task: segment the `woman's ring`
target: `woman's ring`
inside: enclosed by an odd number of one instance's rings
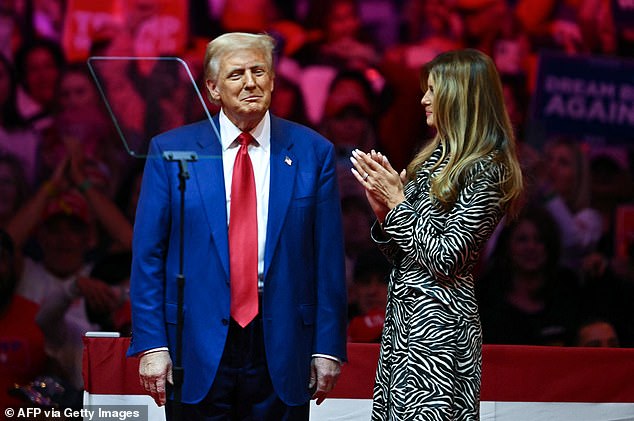
[[[364,182],[369,176],[369,173],[365,173],[365,174],[362,179],[363,179]]]

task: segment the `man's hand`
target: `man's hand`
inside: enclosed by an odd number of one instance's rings
[[[311,398],[316,399],[317,406],[320,404],[326,399],[327,395],[334,387],[341,371],[341,364],[338,362],[327,358],[319,357],[313,357],[311,364],[311,372],[309,388],[313,388],[316,384],[316,390]]]
[[[163,350],[149,353],[141,356],[139,366],[139,374],[141,385],[152,397],[159,406],[163,406],[166,402],[166,381],[173,385],[172,372],[172,362],[168,351]]]

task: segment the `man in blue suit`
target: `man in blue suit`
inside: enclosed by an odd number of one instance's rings
[[[336,382],[345,354],[346,300],[340,208],[335,171],[335,156],[332,144],[309,128],[275,117],[268,111],[274,84],[273,39],[266,35],[227,33],[208,43],[205,59],[205,75],[209,98],[222,107],[213,120],[219,128],[220,140],[207,120],[157,135],[151,142],[150,156],[158,157],[168,150],[194,151],[201,157],[215,156],[219,159],[202,159],[190,164],[185,203],[184,317],[182,363],[185,372],[182,388],[183,420],[307,420],[311,396],[320,404]],[[176,338],[180,208],[178,166],[160,159],[147,159],[135,222],[131,284],[133,336],[128,355],[140,355],[140,382],[160,406],[166,402],[166,382],[172,383],[172,360]],[[248,160],[257,206],[239,202],[243,192],[231,188],[241,184],[232,171]],[[233,294],[238,288],[253,291],[244,305]],[[243,235],[254,234],[253,241],[233,239],[232,230],[241,230]],[[253,207],[253,221],[236,220]],[[253,273],[239,265],[253,267]],[[252,263],[243,263],[253,256]]]

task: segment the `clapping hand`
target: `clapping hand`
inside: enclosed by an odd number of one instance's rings
[[[369,153],[364,153],[356,148],[352,153],[351,161],[353,164],[352,172],[357,180],[365,189],[367,198],[378,220],[382,223],[385,217],[390,210],[405,200],[404,191],[404,185],[407,181],[406,174],[406,170],[402,170],[400,174],[392,167],[387,158],[379,152],[373,150]]]

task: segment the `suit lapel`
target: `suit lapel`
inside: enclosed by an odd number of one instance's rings
[[[201,123],[200,135],[197,142],[200,147],[199,160],[192,168],[197,184],[213,240],[216,245],[228,282],[229,278],[229,261],[226,204],[226,199],[223,168],[221,143],[212,129],[208,124]],[[218,115],[213,117],[214,122],[218,128]]]
[[[270,169],[270,185],[266,247],[264,259],[264,274],[265,280],[280,235],[290,201],[292,196],[298,162],[296,158],[290,151],[293,142],[287,138],[279,126],[278,121],[274,116],[271,116],[271,146]]]

